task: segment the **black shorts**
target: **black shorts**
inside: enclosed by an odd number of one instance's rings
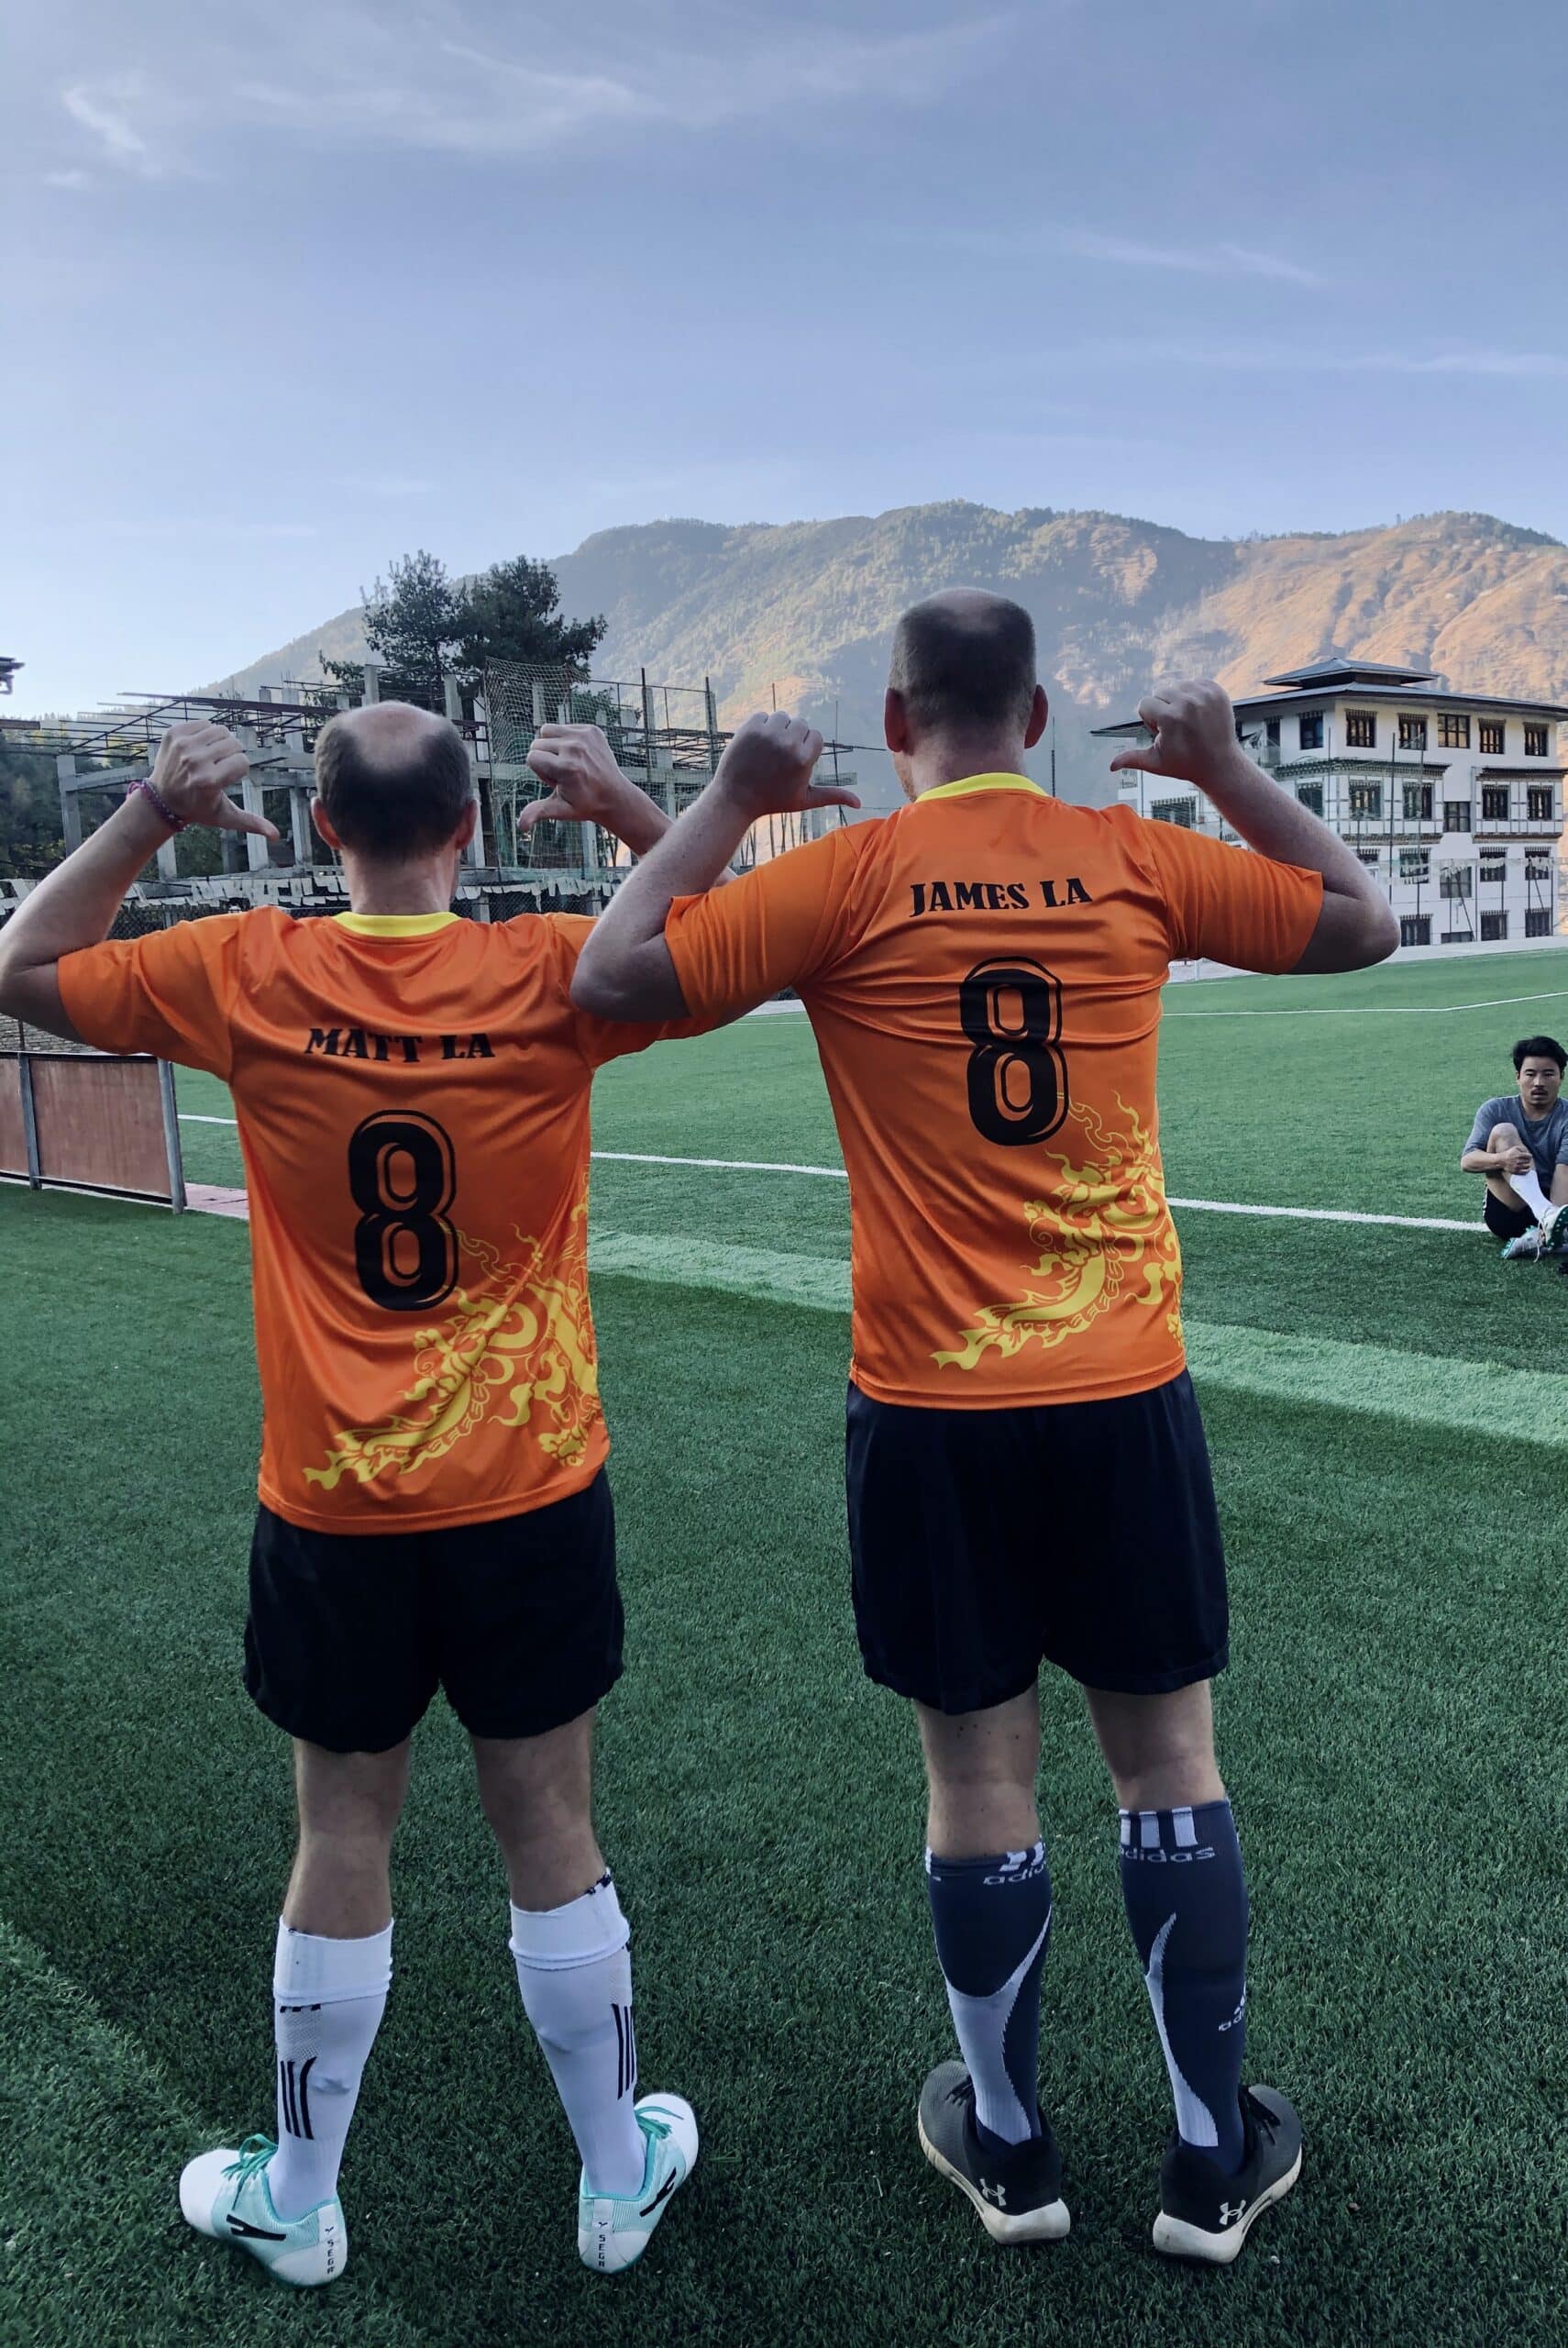
[[[622,1670],[623,1611],[616,1578],[613,1513],[607,1475],[602,1468],[589,1487],[558,1502],[497,1521],[410,1534],[331,1534],[293,1526],[263,1506],[259,1509],[251,1553],[244,1682],[260,1711],[290,1734],[337,1752],[387,1751],[407,1737],[441,1686],[466,1730],[484,1738],[526,1738],[562,1725],[595,1705]]]
[[[1528,1209],[1509,1207],[1488,1189],[1485,1192],[1484,1217],[1486,1227],[1498,1238],[1506,1241],[1519,1237],[1536,1227],[1537,1219]]]
[[[1228,1610],[1223,1555],[1203,1426],[1186,1372],[1163,1386],[1130,1396],[1048,1406],[954,1411],[879,1403],[849,1386],[846,1451],[849,1531],[857,1634],[869,1677],[944,1714],[983,1710],[1025,1691],[1047,1659],[1087,1686],[1133,1693],[1165,1692],[1214,1676],[1228,1661]]]

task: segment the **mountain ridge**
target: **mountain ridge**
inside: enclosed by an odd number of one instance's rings
[[[574,616],[602,612],[610,625],[595,673],[696,685],[710,677],[726,723],[777,695],[853,741],[878,743],[889,636],[900,609],[943,585],[989,585],[1025,603],[1036,623],[1042,674],[1055,708],[1055,748],[1064,795],[1100,801],[1110,793],[1103,750],[1088,729],[1130,711],[1158,676],[1211,672],[1235,694],[1329,652],[1429,669],[1457,690],[1568,701],[1568,547],[1546,534],[1486,515],[1442,512],[1345,532],[1205,538],[1132,515],[1035,505],[1010,513],[955,499],[808,522],[726,524],[688,516],[603,528],[554,561],[565,609]],[[357,658],[365,648],[358,606],[287,642],[210,690],[242,692],[319,673],[319,657]]]

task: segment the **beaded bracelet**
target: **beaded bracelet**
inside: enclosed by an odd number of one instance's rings
[[[147,778],[142,778],[129,786],[127,794],[127,800],[137,792],[144,794],[160,818],[177,834],[188,827],[185,822],[171,810]]]

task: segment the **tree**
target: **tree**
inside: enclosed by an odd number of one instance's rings
[[[53,756],[0,738],[0,876],[39,878],[62,859],[64,852],[59,789]]]
[[[470,581],[458,605],[457,670],[469,689],[480,682],[486,663],[501,659],[580,670],[608,630],[603,615],[576,622],[561,614],[558,582],[548,564],[522,556],[494,566]]]
[[[361,588],[366,641],[385,666],[381,687],[384,697],[407,700],[439,712],[444,706],[443,681],[454,670],[462,599],[440,559],[424,549],[389,563],[390,583],[378,577],[370,594]],[[363,663],[323,661],[324,669],[337,682],[363,690]]]

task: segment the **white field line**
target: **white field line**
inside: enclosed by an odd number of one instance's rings
[[[1266,1218],[1320,1220],[1362,1225],[1387,1225],[1404,1228],[1472,1232],[1481,1229],[1480,1222],[1291,1206],[1224,1202],[1171,1196],[1168,1202],[1173,1208]],[[705,1157],[596,1150],[591,1153],[595,1160],[712,1170],[763,1171],[847,1181],[844,1168],[786,1162],[727,1160]],[[237,1120],[181,1112],[181,1121],[234,1126]]]
[[[1163,1013],[1163,1019],[1219,1019],[1329,1016],[1450,1015],[1482,1008],[1505,1007],[1527,1002],[1568,1000],[1568,990],[1474,1002],[1453,1005],[1309,1007],[1272,1009],[1264,1008]]]

